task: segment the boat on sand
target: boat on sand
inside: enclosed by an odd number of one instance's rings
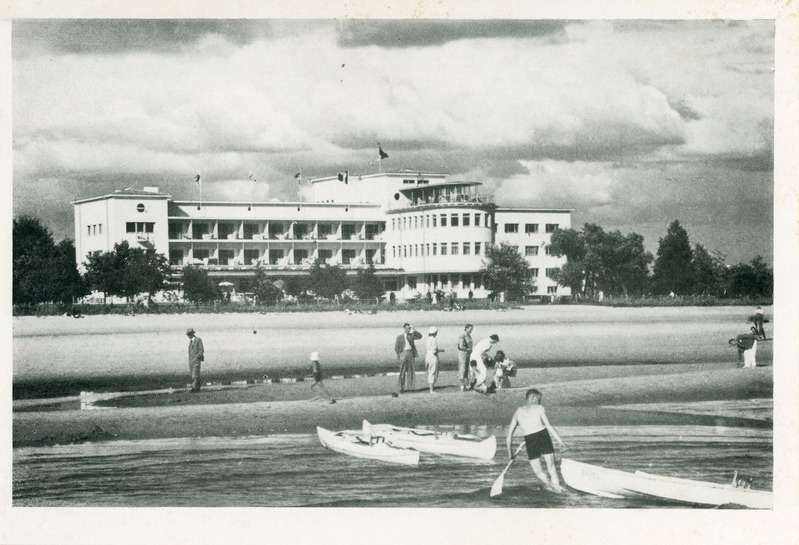
[[[391,446],[384,441],[363,434],[359,431],[346,431],[334,432],[317,426],[317,433],[321,443],[327,448],[336,452],[360,458],[377,460],[385,462],[414,466],[418,465],[420,453],[418,451]]]
[[[654,475],[640,471],[633,473],[605,468],[568,459],[563,459],[561,465],[561,473],[567,485],[577,490],[604,497],[612,498],[651,497],[685,503],[710,506],[735,505],[759,509],[771,509],[773,504],[773,492],[737,487],[732,485],[674,477]]]
[[[364,434],[384,438],[386,443],[396,447],[413,449],[421,452],[466,457],[489,460],[494,458],[497,446],[496,437],[492,436],[485,438],[469,434],[460,434],[438,433],[434,431],[396,426],[388,424],[371,424],[364,419],[362,426]]]

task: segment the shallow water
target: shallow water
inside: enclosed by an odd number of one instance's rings
[[[490,499],[489,489],[507,462],[504,452],[504,428],[436,426],[439,431],[471,432],[481,435],[498,434],[498,452],[493,461],[473,461],[469,459],[422,454],[419,467],[410,468],[350,457],[324,449],[315,435],[287,435],[115,441],[64,446],[15,448],[13,454],[13,502],[15,506],[248,506],[287,507],[313,506],[332,507],[583,507],[628,508],[673,507],[677,504],[652,500],[610,500],[573,491],[564,495],[551,494],[538,485],[523,455],[506,475],[503,495]],[[563,427],[558,429],[568,445],[567,458],[629,471],[641,469],[652,473],[727,483],[735,470],[753,477],[756,489],[772,489],[772,431],[700,426],[610,426],[606,427]]]

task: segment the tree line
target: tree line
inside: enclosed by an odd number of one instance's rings
[[[600,296],[687,295],[706,295],[720,298],[771,297],[773,292],[773,272],[760,255],[748,263],[727,266],[723,254],[709,251],[700,244],[691,246],[687,232],[676,219],[660,240],[656,257],[645,250],[642,236],[634,233],[624,235],[617,230],[608,232],[598,225],[586,223],[582,229],[559,229],[553,232],[549,254],[568,258],[564,266],[547,271],[560,285],[569,287],[575,299],[592,299]],[[143,248],[131,248],[127,242],[116,243],[111,252],[93,252],[84,263],[85,273],[81,276],[75,262],[75,248],[71,239],[55,243],[51,232],[36,218],[25,216],[13,220],[13,304],[19,306],[53,303],[66,305],[93,292],[130,299],[143,294],[153,295],[162,290],[182,289],[185,299],[196,304],[224,300],[226,292],[205,270],[193,266],[185,267],[179,280],[171,279],[171,269],[165,256]],[[385,295],[382,283],[372,264],[348,278],[342,267],[323,265],[316,262],[307,275],[275,279],[259,267],[252,278],[239,279],[238,291],[254,294],[259,304],[274,304],[287,295],[307,299],[333,299],[343,295],[372,302]],[[535,290],[535,280],[529,264],[514,245],[500,244],[487,247],[482,273],[486,287],[495,293],[504,292],[508,300],[521,300]]]

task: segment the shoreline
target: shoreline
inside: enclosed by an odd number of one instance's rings
[[[523,404],[526,388],[534,386],[544,392],[544,403],[553,425],[664,425],[679,424],[724,425],[772,428],[773,411],[762,404],[773,396],[773,367],[741,369],[728,365],[623,366],[562,369],[524,370],[513,381],[513,388],[490,395],[459,391],[453,371],[441,373],[435,395],[427,393],[423,373],[417,374],[417,392],[395,396],[396,376],[345,379],[325,382],[338,403],[311,400],[310,384],[305,382],[203,390],[198,395],[179,390],[169,393],[123,395],[102,403],[110,407],[93,410],[18,411],[13,413],[13,447],[41,446],[103,440],[181,437],[267,435],[282,433],[313,433],[317,425],[331,429],[360,429],[362,419],[404,426],[458,425],[463,426],[506,426],[516,407]],[[688,405],[705,402],[704,414],[692,414]],[[762,400],[755,412],[746,400]]]

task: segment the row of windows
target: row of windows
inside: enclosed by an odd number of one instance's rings
[[[481,255],[485,246],[480,242],[476,242],[472,243],[468,242],[453,242],[449,243],[443,242],[441,243],[433,243],[392,246],[392,254],[393,258],[445,255],[472,255],[472,248],[474,251],[474,255]]]
[[[505,223],[504,226],[504,233],[519,233],[519,223]],[[539,224],[529,223],[525,224],[525,233],[530,234],[539,233]],[[559,226],[559,224],[545,224],[545,233],[553,233]]]
[[[87,235],[91,236],[96,235],[102,235],[102,229],[103,225],[101,224],[94,224],[92,225],[87,225]]]
[[[320,248],[316,254],[306,249],[296,249],[287,252],[281,249],[273,249],[263,253],[256,249],[245,249],[242,256],[237,251],[228,249],[220,249],[215,253],[208,249],[200,249],[196,248],[187,254],[180,250],[170,250],[170,263],[174,265],[180,265],[184,263],[184,259],[189,258],[197,260],[214,260],[212,264],[227,265],[241,264],[246,265],[252,265],[262,261],[273,265],[286,264],[294,264],[299,265],[308,264],[310,259],[317,259],[322,262],[333,260],[339,261],[344,264],[362,263],[366,264],[383,261],[384,255],[376,250],[367,250],[362,254],[356,250],[343,249],[340,253]]]
[[[154,222],[126,222],[126,233],[135,233],[139,234],[146,233],[154,233]]]
[[[491,223],[490,215],[486,213],[454,213],[450,214],[425,214],[392,218],[392,230],[402,230],[423,228],[448,227],[457,227],[461,226],[468,227],[472,226],[479,227],[482,225],[486,227],[490,227]]]
[[[525,246],[525,256],[535,256],[539,255],[539,246]],[[545,255],[549,256],[553,255],[551,251],[551,246],[545,246]]]

